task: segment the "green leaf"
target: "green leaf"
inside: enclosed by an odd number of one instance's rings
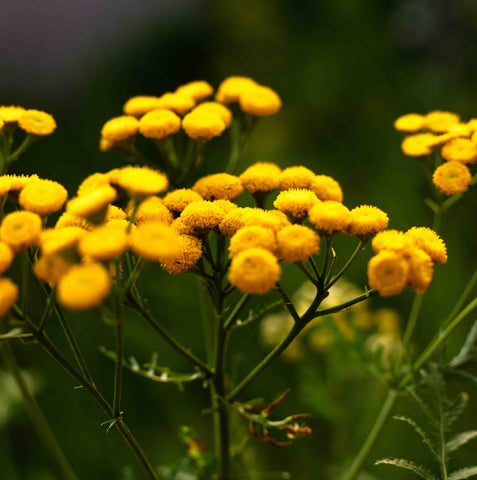
[[[473,430],[471,431],[467,431],[456,435],[452,438],[446,443],[446,448],[449,453],[455,451],[473,439],[477,437],[477,430]]]
[[[463,346],[457,355],[450,361],[448,365],[453,368],[458,367],[470,360],[473,354],[476,347],[477,341],[477,321],[475,321],[467,336]]]
[[[462,480],[477,475],[477,466],[473,466],[471,467],[467,467],[453,472],[449,475],[448,480]]]
[[[467,405],[469,396],[466,392],[461,392],[458,396],[456,400],[451,404],[444,414],[444,424],[446,429],[450,429],[452,425],[460,416]]]
[[[402,421],[411,425],[416,432],[421,438],[424,444],[426,445],[437,460],[440,458],[438,453],[437,448],[424,430],[412,419],[408,417],[402,416],[394,416],[393,418],[396,420]]]
[[[411,471],[422,478],[426,480],[439,480],[431,472],[424,467],[416,464],[407,460],[401,459],[383,459],[375,463],[375,465],[386,464],[391,465],[405,469]],[[452,480],[457,480],[456,478]]]

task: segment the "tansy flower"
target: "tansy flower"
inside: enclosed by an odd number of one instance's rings
[[[231,238],[229,248],[229,256],[232,258],[242,251],[252,248],[261,248],[269,251],[272,253],[277,253],[277,243],[275,233],[271,230],[260,225],[254,225],[240,228],[235,235]]]
[[[161,262],[161,266],[170,274],[177,274],[182,273],[190,269],[200,258],[202,254],[202,245],[199,239],[191,236],[184,235],[180,235],[177,240],[178,252],[176,257],[167,261]]]
[[[0,176],[0,199],[4,196],[9,193],[11,186],[11,180],[8,175],[4,175],[6,176]]]
[[[217,173],[219,174],[214,174],[203,177],[196,181],[192,188],[192,190],[200,194],[205,200],[216,200],[220,199],[225,200],[231,200],[239,196],[243,192],[243,188],[239,178],[233,175],[225,173]]]
[[[168,110],[161,109],[159,110],[154,110],[147,113],[139,120],[139,132],[144,136],[148,138],[159,140],[169,136],[179,131],[180,130],[181,122],[180,117],[173,112]]]
[[[127,215],[125,211],[118,207],[114,205],[108,205],[106,214],[105,219],[106,223],[107,222],[114,220],[127,220]]]
[[[0,131],[3,129],[4,125],[4,121],[0,118]]]
[[[38,175],[34,174],[35,175],[6,175],[9,179],[10,183],[10,191],[19,191],[23,189],[26,185],[32,181],[38,180],[39,179]]]
[[[9,311],[12,306],[19,297],[19,293],[18,288],[10,279],[6,278],[0,278],[0,318],[5,316]]]
[[[150,222],[163,223],[168,225],[172,223],[173,219],[173,216],[171,212],[164,204],[160,198],[156,196],[151,196],[142,201],[138,208],[134,220],[138,226],[144,223]]]
[[[78,265],[71,268],[59,281],[57,287],[57,296],[59,303],[71,310],[85,310],[93,308],[99,305],[106,297],[110,291],[112,283],[111,276],[105,267],[100,264],[94,263],[92,264]]]
[[[402,116],[397,119],[394,123],[394,128],[399,131],[407,133],[414,133],[424,128],[425,124],[425,117],[422,115],[414,113],[410,113]]]
[[[436,136],[430,133],[422,133],[420,134],[412,135],[407,137],[402,141],[401,148],[404,154],[413,157],[418,157],[430,155],[432,151],[431,145]]]
[[[468,139],[464,138],[455,138],[444,145],[441,151],[442,157],[448,161],[457,161],[466,164],[472,164],[477,162],[477,144]]]
[[[179,213],[183,211],[187,205],[193,202],[203,200],[200,194],[190,189],[183,188],[170,192],[164,197],[163,202],[166,207],[170,210],[174,212]]]
[[[280,110],[282,103],[281,99],[275,91],[268,87],[256,85],[246,89],[239,95],[239,103],[242,110],[247,113],[258,117],[267,116],[275,114]]]
[[[95,173],[90,175],[83,180],[79,186],[77,192],[77,196],[80,196],[91,193],[100,187],[107,185],[110,185],[110,177],[108,174],[100,173]]]
[[[456,114],[451,112],[438,111],[434,111],[427,114],[425,118],[425,126],[434,132],[441,133],[447,132],[451,126],[460,123],[460,116]]]
[[[407,252],[405,256],[409,267],[408,285],[416,292],[420,294],[424,293],[428,288],[433,278],[433,264],[429,255],[422,250],[416,248]]]
[[[219,102],[227,104],[229,103],[238,102],[241,95],[246,92],[249,88],[258,86],[258,84],[253,80],[251,78],[239,76],[232,76],[225,79],[219,86],[216,94],[215,99]]]
[[[115,143],[133,138],[137,134],[139,127],[139,122],[135,117],[126,115],[113,118],[107,121],[102,128],[101,132],[101,136],[110,142]]]
[[[120,228],[116,228],[109,225],[105,225],[97,228],[83,235],[80,240],[78,245],[78,249],[81,255],[92,258],[99,261],[107,261],[115,259],[124,253],[129,246],[128,235],[124,229]]]
[[[115,200],[117,196],[117,191],[109,185],[105,185],[89,193],[73,199],[68,202],[66,208],[66,212],[77,217],[85,218],[86,220],[95,222],[96,216],[103,217],[106,215],[107,206]]]
[[[105,152],[109,151],[113,149],[115,145],[114,143],[110,141],[105,138],[101,137],[100,140],[99,144],[99,148],[101,152]]]
[[[279,255],[286,263],[302,262],[306,261],[310,256],[319,252],[320,246],[320,240],[318,235],[308,227],[300,225],[292,225],[285,227],[277,233],[277,239],[279,250]]]
[[[84,218],[71,214],[65,211],[59,218],[56,223],[55,229],[60,229],[68,227],[78,227],[84,230],[90,230],[93,226],[87,222]]]
[[[372,248],[375,253],[378,253],[384,250],[392,250],[398,252],[410,247],[413,245],[410,239],[405,236],[403,232],[390,229],[392,230],[385,230],[378,233],[376,235],[372,240]]]
[[[244,226],[253,225],[261,225],[272,230],[276,233],[286,226],[290,225],[290,222],[287,217],[284,213],[277,210],[263,210],[259,208],[254,208],[252,209],[247,209],[242,217],[242,221]]]
[[[351,221],[351,215],[349,209],[340,202],[332,201],[322,201],[324,202],[318,203],[309,210],[308,214],[310,222],[314,225],[316,229],[326,235],[331,235],[337,233],[342,233],[346,231]]]
[[[22,251],[38,242],[42,228],[42,220],[40,216],[32,212],[22,211],[17,211],[9,214],[4,217],[0,227],[0,240],[8,244],[14,252]]]
[[[447,162],[437,167],[433,174],[432,180],[437,189],[447,195],[459,194],[465,192],[468,188],[472,180],[472,176],[467,166],[460,162],[452,161],[451,162]]]
[[[186,84],[180,86],[176,89],[176,93],[186,95],[193,98],[196,102],[204,99],[213,94],[214,90],[212,86],[208,82],[204,81],[193,81]]]
[[[86,231],[81,228],[72,226],[73,227],[67,227],[60,229],[50,229],[42,232],[39,242],[43,255],[48,256],[61,253],[68,252],[74,253],[77,244],[80,238],[85,235]]]
[[[319,202],[318,198],[312,191],[304,189],[291,189],[280,192],[273,204],[277,209],[296,218],[300,218],[306,216],[310,208]]]
[[[138,96],[132,97],[124,104],[123,109],[124,114],[128,116],[140,117],[149,112],[158,108],[160,104],[159,97],[155,96]]]
[[[406,287],[408,280],[409,266],[405,259],[398,253],[391,251],[382,251],[370,259],[368,266],[368,281],[370,286],[379,292],[381,296],[389,296],[398,294]]]
[[[468,125],[467,124],[457,123],[459,124],[452,125],[449,127],[448,132],[452,134],[456,135],[456,137],[469,137],[472,133],[473,129]]]
[[[307,168],[303,166],[295,166],[293,167],[289,167],[283,170],[280,175],[280,182],[279,186],[280,190],[286,190],[294,188],[301,188],[310,189],[310,188],[315,177],[315,175],[312,171]]]
[[[179,115],[183,116],[185,114],[195,106],[196,102],[191,96],[186,94],[177,92],[173,93],[168,92],[159,97],[158,103],[159,101],[159,108],[171,110]]]
[[[281,169],[276,165],[272,163],[263,163],[259,162],[247,168],[239,177],[245,190],[253,194],[257,192],[269,192],[279,187]]]
[[[106,221],[104,225],[110,228],[115,228],[123,230],[126,232],[134,231],[137,228],[135,224],[131,224],[128,220],[120,219],[114,219],[106,220]]]
[[[220,207],[209,201],[197,201],[189,204],[182,212],[180,216],[184,223],[198,232],[205,232],[218,226],[225,216],[224,213]]]
[[[184,130],[189,137],[194,139],[209,140],[220,135],[225,130],[226,125],[219,114],[212,111],[196,110],[185,116],[182,121],[182,126]]]
[[[170,226],[180,235],[197,236],[199,235],[203,232],[197,231],[192,227],[184,222],[184,220],[180,217],[179,217],[174,220]]]
[[[18,121],[25,111],[24,107],[16,106],[0,106],[0,119],[5,123],[14,123]]]
[[[52,287],[56,285],[63,276],[70,271],[74,264],[62,255],[42,255],[39,259],[33,266],[33,270],[38,279]]]
[[[163,173],[151,169],[147,167],[138,167],[130,166],[120,169],[114,181],[116,183],[134,197],[143,197],[157,194],[166,190],[168,186],[168,179]]]
[[[25,110],[18,120],[18,126],[29,134],[39,136],[46,136],[52,134],[56,127],[56,123],[53,117],[49,114],[45,112],[37,110]]]
[[[427,227],[413,227],[407,231],[404,236],[411,241],[413,245],[427,253],[435,264],[444,264],[447,260],[447,251],[445,243],[437,233]]]
[[[214,200],[212,203],[220,208],[224,214],[225,215],[238,208],[240,207],[231,201],[227,200]]]
[[[387,214],[375,206],[363,205],[350,210],[351,217],[351,221],[346,232],[350,235],[363,237],[372,236],[378,232],[385,229],[388,226],[389,218]]]
[[[229,237],[233,237],[239,229],[245,226],[243,219],[244,215],[248,212],[253,212],[255,209],[247,207],[245,208],[238,207],[240,208],[235,209],[227,214],[225,216],[219,225],[219,229],[222,235]]]
[[[315,193],[319,200],[325,201],[328,200],[340,202],[344,201],[343,200],[343,193],[341,188],[338,182],[331,177],[324,175],[315,175],[310,185],[309,189]]]
[[[434,138],[430,139],[431,140],[426,141],[427,147],[431,149],[431,150],[437,147],[440,147],[444,145],[448,142],[454,139],[459,137],[459,135],[455,133],[448,132],[443,134],[438,135],[434,135]]]
[[[0,275],[4,273],[10,266],[13,260],[14,256],[12,250],[6,242],[0,241]]]
[[[19,204],[26,210],[43,215],[48,215],[60,210],[66,201],[68,196],[67,190],[58,182],[49,180],[38,179],[30,182],[23,188],[19,196]]]
[[[473,118],[469,120],[466,125],[472,132],[476,130],[477,130],[477,118]]]
[[[174,260],[180,252],[178,241],[179,236],[176,230],[164,224],[156,223],[144,223],[131,233],[131,248],[136,254],[152,262],[166,262]]]
[[[218,115],[225,124],[226,128],[228,128],[232,121],[232,112],[226,107],[220,103],[216,102],[205,102],[198,105],[192,112],[199,112],[203,111],[212,113]]]

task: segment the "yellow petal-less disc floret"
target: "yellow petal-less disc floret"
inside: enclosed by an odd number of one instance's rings
[[[76,246],[79,240],[86,232],[81,228],[72,226],[59,229],[49,229],[42,232],[39,243],[44,256],[49,256],[70,251],[74,252],[76,250]]]
[[[310,188],[315,177],[315,174],[309,169],[303,166],[296,166],[292,167],[289,167],[283,170],[280,175],[280,182],[279,186],[280,190],[286,190],[294,188],[301,188],[310,189]]]
[[[317,197],[311,190],[303,189],[288,189],[290,190],[283,191],[279,193],[273,204],[277,209],[287,214],[296,218],[300,218],[306,216],[311,207],[312,207],[319,202]]]
[[[191,189],[184,188],[182,189],[178,189],[170,192],[164,197],[163,202],[166,207],[172,212],[181,213],[190,203],[203,200],[202,196],[196,192]]]
[[[220,222],[224,219],[225,214],[221,208],[212,202],[204,200],[190,203],[182,212],[180,216],[184,223],[198,233],[204,233],[218,226]]]
[[[437,137],[430,133],[419,133],[421,134],[411,135],[407,137],[402,141],[401,148],[404,154],[413,157],[420,157],[430,155],[432,152],[433,143]]]
[[[239,229],[244,227],[245,225],[243,218],[247,212],[253,212],[255,209],[247,207],[243,208],[239,207],[240,208],[235,209],[227,214],[225,216],[219,225],[219,229],[221,234],[228,237],[231,237],[236,234]]]
[[[92,263],[91,264],[79,265],[72,267],[59,281],[57,287],[57,297],[60,304],[71,310],[87,310],[96,307],[106,298],[110,291],[112,283],[111,277],[107,269],[100,264]]]
[[[470,140],[465,138],[455,138],[450,141],[444,145],[441,151],[442,157],[448,161],[457,161],[466,164],[473,164],[477,162],[477,144]]]
[[[385,230],[378,233],[376,235],[372,240],[372,248],[375,253],[378,253],[384,250],[390,250],[394,251],[399,252],[403,251],[409,248],[413,245],[409,238],[405,237],[404,232],[390,229],[392,230]]]
[[[184,235],[180,235],[177,240],[178,252],[176,257],[168,261],[161,262],[161,266],[170,274],[180,274],[190,269],[199,260],[202,255],[202,245],[200,240],[192,236]]]
[[[430,256],[421,249],[415,248],[406,253],[405,257],[409,266],[408,285],[417,293],[422,294],[428,289],[433,277],[433,264]]]
[[[160,198],[156,196],[150,196],[143,201],[139,206],[135,215],[134,221],[138,226],[144,223],[150,222],[163,223],[168,225],[172,223],[173,219],[173,215]]]
[[[310,209],[308,213],[310,222],[314,225],[317,230],[326,235],[331,235],[337,233],[344,233],[347,229],[351,221],[351,215],[349,209],[341,203],[336,201],[324,201],[317,204]]]
[[[105,185],[95,190],[81,196],[74,198],[67,203],[66,212],[77,217],[88,219],[90,219],[98,214],[106,216],[107,206],[115,200],[117,196],[117,193],[115,189],[109,185]]]
[[[57,221],[55,225],[55,229],[60,229],[68,227],[78,227],[84,230],[90,230],[93,226],[87,222],[84,218],[73,215],[67,212],[64,212]]]
[[[31,182],[39,179],[38,175],[34,174],[32,175],[10,175],[6,176],[10,179],[10,191],[20,192],[22,189]]]
[[[265,210],[258,208],[246,209],[246,210],[242,218],[243,226],[254,225],[261,225],[272,230],[277,233],[283,228],[291,224],[286,215],[282,212],[278,210]]]
[[[131,248],[135,253],[149,261],[156,262],[167,262],[172,261],[179,255],[180,251],[178,243],[178,239],[179,235],[175,229],[162,223],[144,223],[131,233]]]
[[[367,272],[369,285],[380,293],[381,296],[389,296],[399,294],[406,286],[408,282],[409,266],[405,259],[398,253],[391,251],[382,251],[369,260]]]
[[[179,131],[181,124],[180,116],[169,110],[162,109],[158,110],[154,110],[147,113],[139,120],[139,131],[144,137],[159,140],[169,136]]]
[[[341,188],[339,184],[336,180],[329,176],[323,175],[316,175],[313,179],[309,188],[309,189],[315,193],[319,200],[325,201],[329,200],[333,201],[342,202],[343,200],[343,193]]]
[[[222,104],[217,102],[205,102],[198,105],[194,110],[194,112],[199,112],[203,111],[212,113],[218,115],[225,124],[226,128],[228,128],[232,121],[232,112],[226,107]]]
[[[9,311],[12,306],[17,300],[19,296],[19,292],[18,288],[10,279],[6,278],[0,278],[0,318],[5,316]]]
[[[461,162],[451,161],[452,162],[447,162],[437,167],[433,174],[432,180],[437,189],[447,195],[453,195],[465,192],[468,188],[472,180],[472,176],[468,167]]]
[[[159,97],[159,108],[170,110],[182,116],[191,110],[196,105],[196,101],[189,95],[182,93],[172,93],[168,92]]]
[[[10,177],[7,175],[2,175],[4,176],[0,176],[0,199],[10,192],[11,186],[12,183]]]
[[[52,115],[42,111],[36,110],[25,110],[24,112],[18,120],[18,126],[26,132],[32,135],[41,136],[46,136],[52,134],[56,128],[56,123]]]
[[[253,248],[240,252],[237,256],[232,259],[229,274],[229,279],[230,283],[242,291],[251,294],[264,294],[271,290],[280,278],[281,270],[276,257],[267,250],[259,248]]]
[[[239,101],[240,106],[243,111],[249,114],[260,117],[265,116],[269,116],[278,113],[282,105],[282,101],[275,91],[268,87],[256,85],[246,89],[243,93],[240,94]]]
[[[448,131],[450,127],[459,123],[460,123],[460,116],[456,114],[451,112],[439,111],[434,111],[428,113],[425,118],[425,127],[436,133],[444,133]]]
[[[5,124],[3,120],[0,118],[0,131],[2,130]]]
[[[105,220],[106,222],[114,220],[127,220],[128,216],[124,210],[114,205],[109,205],[106,213]]]
[[[81,196],[93,192],[97,189],[101,187],[106,185],[110,185],[110,177],[108,174],[100,173],[95,173],[90,175],[83,180],[79,186],[77,192],[77,196]]]
[[[229,200],[214,200],[212,203],[217,206],[221,209],[224,215],[224,216],[236,209],[239,208],[236,204]]]
[[[155,195],[166,190],[168,186],[168,179],[163,173],[146,167],[140,167],[131,166],[120,169],[114,179],[114,183],[116,183],[129,193],[132,197],[141,197]]]
[[[245,190],[253,194],[257,192],[269,192],[279,187],[281,170],[278,166],[272,163],[258,162],[246,169],[239,177]]]
[[[1,105],[0,108],[0,119],[2,119],[4,123],[14,123],[18,121],[25,111],[24,107],[18,106],[5,106]]]
[[[199,110],[195,110],[183,117],[182,126],[187,135],[192,139],[209,140],[222,134],[226,127],[226,125],[219,114],[213,111]]]
[[[10,248],[8,244],[2,241],[0,241],[0,275],[4,273],[10,266],[13,260],[14,256],[12,249]]]
[[[38,180],[29,182],[22,190],[19,196],[19,204],[26,210],[43,215],[47,215],[59,211],[67,200],[68,194],[67,190],[58,182],[49,180],[38,179]]]
[[[347,232],[349,235],[363,237],[372,236],[381,231],[387,228],[389,222],[389,218],[387,214],[375,206],[363,205],[350,210],[351,217],[351,221],[348,227]]]
[[[140,117],[153,110],[159,108],[160,104],[159,97],[155,96],[149,96],[141,95],[132,97],[124,104],[123,109],[124,114],[128,116]]]
[[[206,200],[232,200],[239,196],[243,191],[243,187],[239,178],[233,175],[225,173],[217,173],[219,174],[214,174],[203,177],[196,181],[192,188],[192,190],[198,193]]]
[[[193,98],[195,101],[199,101],[212,95],[214,91],[213,87],[207,82],[198,80],[200,81],[193,81],[186,84],[180,86],[176,89],[176,93],[183,94]]]
[[[320,237],[311,229],[302,225],[291,225],[286,227],[285,227],[277,233],[277,239],[279,250],[279,257],[288,263],[301,262],[307,261],[310,256],[319,252],[320,246]]]
[[[68,273],[75,264],[70,261],[63,255],[42,255],[39,259],[33,266],[33,270],[38,279],[52,287],[56,285],[61,278],[67,273]]]
[[[78,245],[78,249],[81,255],[100,261],[107,261],[115,259],[124,253],[127,249],[129,245],[128,234],[124,229],[106,225],[97,228],[83,235],[80,240]]]
[[[441,264],[446,263],[448,257],[447,254],[447,249],[445,243],[437,233],[428,227],[413,227],[405,233],[406,239],[410,240],[413,245],[427,253],[431,258],[432,261],[437,264]]]
[[[8,244],[12,249],[15,252],[23,251],[30,246],[38,243],[42,228],[42,220],[40,216],[32,212],[22,211],[16,211],[5,216],[0,227],[0,240]]]
[[[275,254],[277,251],[277,240],[273,231],[260,225],[254,225],[240,228],[235,235],[231,238],[229,248],[229,255],[231,259],[243,251],[252,248],[261,248],[269,251]]]
[[[394,128],[399,131],[407,133],[415,133],[421,130],[425,127],[425,117],[422,115],[414,113],[410,113],[402,116],[397,119],[394,123]]]
[[[241,95],[251,88],[259,85],[256,82],[250,78],[241,76],[232,76],[225,79],[219,86],[216,94],[215,99],[219,102],[227,104],[229,103],[238,102]]]
[[[110,142],[115,143],[134,138],[138,132],[139,126],[138,120],[132,116],[125,115],[113,118],[107,121],[102,128],[101,132],[101,136]]]

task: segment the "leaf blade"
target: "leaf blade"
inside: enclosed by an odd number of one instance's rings
[[[466,431],[456,435],[447,442],[446,448],[449,453],[455,451],[473,439],[477,437],[477,430],[470,431]]]
[[[377,465],[384,464],[391,465],[411,471],[425,480],[438,480],[428,469],[422,466],[410,461],[403,459],[382,459],[374,464]],[[451,480],[458,480],[457,478]]]
[[[452,472],[449,476],[448,480],[463,480],[471,477],[477,475],[477,466],[471,466],[473,467],[468,467]]]

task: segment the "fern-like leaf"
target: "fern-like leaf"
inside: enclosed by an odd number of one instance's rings
[[[476,347],[477,339],[477,320],[471,328],[461,349],[457,355],[449,362],[448,366],[455,368],[460,366],[464,364],[471,359],[473,354]]]
[[[427,468],[404,459],[383,459],[375,463],[375,465],[386,464],[391,465],[405,469],[411,471],[425,480],[438,480]],[[451,480],[458,480],[458,478],[454,478],[456,479]]]
[[[447,431],[451,428],[452,424],[458,419],[463,412],[467,405],[469,397],[467,393],[461,392],[456,399],[444,413],[444,424]]]
[[[453,472],[449,475],[448,480],[463,480],[471,477],[477,475],[477,466],[473,466],[471,467],[467,467]]]
[[[473,439],[477,437],[477,430],[470,431],[466,431],[456,435],[447,442],[446,448],[449,453],[455,451]]]
[[[439,460],[439,456],[437,447],[432,441],[426,432],[412,419],[408,417],[402,416],[395,416],[392,418],[409,424],[421,438],[424,444],[428,447],[430,451],[437,460]]]

